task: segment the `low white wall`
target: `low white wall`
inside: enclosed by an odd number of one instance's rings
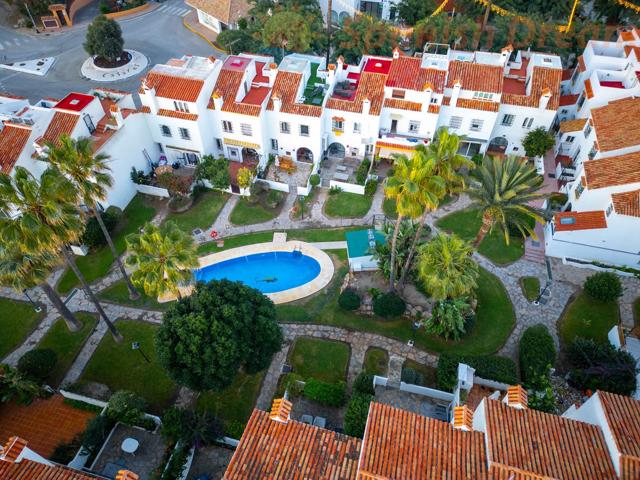
[[[375,375],[373,377],[373,382],[374,388],[379,385],[382,386],[386,386],[388,381],[388,378]]]
[[[336,187],[346,192],[364,195],[365,191],[365,185],[360,185],[342,182],[334,180],[330,180],[330,188]]]
[[[506,391],[511,385],[504,383],[486,379],[474,375],[474,384],[480,385],[498,390]]]
[[[159,197],[166,198],[170,197],[168,190],[164,188],[148,185],[136,184],[136,190],[141,193]]]
[[[239,442],[239,440],[224,436],[220,441],[219,439],[219,441],[224,444],[234,448],[238,446]]]
[[[177,480],[186,480],[187,477],[189,473],[195,454],[195,446],[190,449],[190,451],[186,462],[184,465],[182,472],[178,477]]]
[[[268,185],[270,189],[284,192],[289,193],[290,189],[289,185],[280,182],[272,181],[264,179],[260,179],[256,181],[262,182]]]
[[[616,325],[612,327],[608,333],[608,339],[612,346],[613,345],[616,349],[620,349],[622,346],[620,341],[620,337],[617,324]]]
[[[109,403],[95,399],[74,393],[63,390],[59,390],[59,393],[64,397],[73,400],[93,405],[101,408],[105,408]]]
[[[401,382],[400,389],[401,391],[405,391],[430,397],[449,402],[453,401],[454,397],[452,393],[445,392],[438,390],[426,387],[424,387],[412,384],[408,384],[404,382]]]
[[[307,187],[303,187],[297,186],[297,193],[298,195],[307,196],[311,193],[312,187],[309,185],[305,186]]]
[[[349,258],[349,265],[352,270],[357,271],[367,271],[378,270],[378,262],[371,256],[365,256],[359,257]]]

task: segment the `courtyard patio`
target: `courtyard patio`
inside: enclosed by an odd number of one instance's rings
[[[205,477],[211,480],[219,480],[223,478],[226,469],[232,458],[234,451],[233,449],[220,446],[209,446],[196,450],[192,464],[186,480],[197,480]]]
[[[386,404],[421,415],[443,421],[449,421],[448,413],[449,403],[445,401],[434,398],[424,395],[401,390],[397,388],[381,386],[380,385],[375,387],[375,401]]]
[[[313,164],[305,162],[294,162],[291,157],[282,156],[274,162],[268,165],[265,174],[265,179],[269,181],[277,182],[298,187],[306,187],[310,176],[313,170]]]

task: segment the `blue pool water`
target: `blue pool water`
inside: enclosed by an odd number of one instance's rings
[[[320,272],[320,265],[314,258],[295,252],[271,252],[248,255],[220,262],[194,271],[195,280],[206,282],[213,280],[225,279],[242,282],[265,293],[273,293],[293,288],[307,283],[315,278]]]

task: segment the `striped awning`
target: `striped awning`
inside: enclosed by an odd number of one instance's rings
[[[234,146],[246,148],[251,148],[256,150],[260,150],[260,145],[254,143],[248,142],[232,139],[224,138],[223,140],[226,145],[230,146]]]

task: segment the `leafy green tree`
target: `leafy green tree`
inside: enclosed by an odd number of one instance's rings
[[[430,15],[436,8],[436,2],[432,0],[402,0],[397,4],[398,16],[409,25],[415,25],[420,20]]]
[[[156,336],[156,348],[160,362],[176,382],[197,391],[210,390],[219,391],[229,386],[241,367],[250,374],[268,367],[273,355],[280,350],[283,339],[282,332],[277,322],[274,303],[260,292],[242,283],[223,280],[198,284],[190,297],[172,305],[165,315],[163,323]]]
[[[509,245],[510,235],[510,227],[517,231],[524,237],[530,235],[537,240],[532,220],[542,222],[547,215],[542,209],[532,206],[531,202],[544,198],[545,194],[539,192],[543,185],[543,177],[536,173],[536,169],[525,160],[511,156],[503,159],[489,156],[485,156],[481,165],[477,167],[472,174],[477,182],[467,191],[473,202],[471,207],[480,209],[482,217],[482,225],[473,244],[478,247],[486,235],[492,232],[494,228],[499,228],[504,234],[505,242]]]
[[[374,55],[390,56],[394,47],[398,44],[399,37],[392,28],[387,24],[371,17],[367,15],[359,15],[354,18],[350,18],[346,19],[343,26],[340,30],[336,31],[333,37],[334,56],[343,56],[346,62],[350,64],[357,64],[363,54]]]
[[[7,403],[15,398],[20,404],[28,405],[43,394],[43,391],[37,383],[28,378],[18,370],[8,365],[0,365],[0,403]]]
[[[250,30],[246,29],[227,29],[219,33],[216,39],[217,44],[224,49],[232,53],[235,52],[242,52],[257,53],[262,46],[261,42],[256,40]]]
[[[216,158],[211,155],[204,155],[196,167],[195,178],[200,181],[207,180],[213,188],[219,189],[223,190],[229,188],[230,184],[229,161],[221,156]]]
[[[174,293],[181,298],[179,286],[192,279],[192,269],[198,267],[197,254],[192,237],[183,231],[173,222],[169,221],[159,226],[147,222],[141,233],[130,234],[126,239],[127,248],[129,255],[126,261],[128,265],[137,267],[132,276],[133,283],[144,290],[145,294],[149,296],[159,296]]]
[[[528,132],[522,142],[523,146],[528,157],[540,157],[545,155],[547,151],[555,146],[555,138],[543,127],[539,127]]]
[[[89,55],[105,59],[110,62],[115,62],[123,53],[124,42],[119,24],[115,20],[107,18],[103,15],[98,15],[88,27],[85,41],[84,48]]]
[[[106,412],[106,415],[115,422],[118,421],[130,425],[135,425],[142,419],[147,406],[144,399],[131,391],[121,390],[114,393],[109,400]]]
[[[100,202],[105,200],[107,196],[107,189],[113,185],[113,178],[110,173],[111,169],[108,164],[110,159],[108,155],[102,153],[94,154],[91,137],[86,137],[75,140],[66,135],[62,135],[57,143],[48,144],[47,160],[53,168],[57,169],[73,183],[78,193],[77,203],[81,206],[86,206],[98,223],[118,268],[127,286],[130,298],[135,299],[139,298],[139,294],[132,284],[102,216]]]
[[[584,283],[584,291],[591,297],[602,302],[611,302],[616,300],[623,295],[623,288],[619,277],[612,272],[598,272],[588,277]]]
[[[357,393],[350,398],[346,408],[344,420],[344,430],[347,435],[359,438],[363,437],[368,416],[370,404],[373,399],[372,395]]]
[[[26,377],[40,383],[44,382],[54,369],[58,359],[55,351],[45,348],[36,348],[26,352],[19,360],[17,366],[18,370]]]
[[[237,179],[238,187],[243,190],[250,187],[252,183],[254,177],[254,173],[250,169],[245,167],[241,167],[237,173]]]
[[[313,37],[307,21],[303,15],[292,11],[283,11],[273,15],[265,22],[262,35],[263,45],[266,47],[275,47],[285,50],[303,53],[310,50]]]
[[[470,305],[462,298],[441,300],[436,301],[432,310],[432,315],[423,322],[426,330],[431,333],[442,336],[446,339],[452,338],[457,341],[461,335],[465,333],[465,326],[468,314],[472,314]]]
[[[390,273],[391,247],[391,240],[394,230],[393,224],[388,223],[382,228],[387,240],[383,243],[377,243],[372,253],[373,259],[377,262],[378,268],[384,277],[389,277]],[[398,264],[403,264],[407,257],[416,229],[419,226],[406,218],[400,224],[396,245],[396,257]],[[429,230],[425,228],[421,233],[421,239],[427,239]],[[396,280],[400,277],[398,270],[396,273]]]

